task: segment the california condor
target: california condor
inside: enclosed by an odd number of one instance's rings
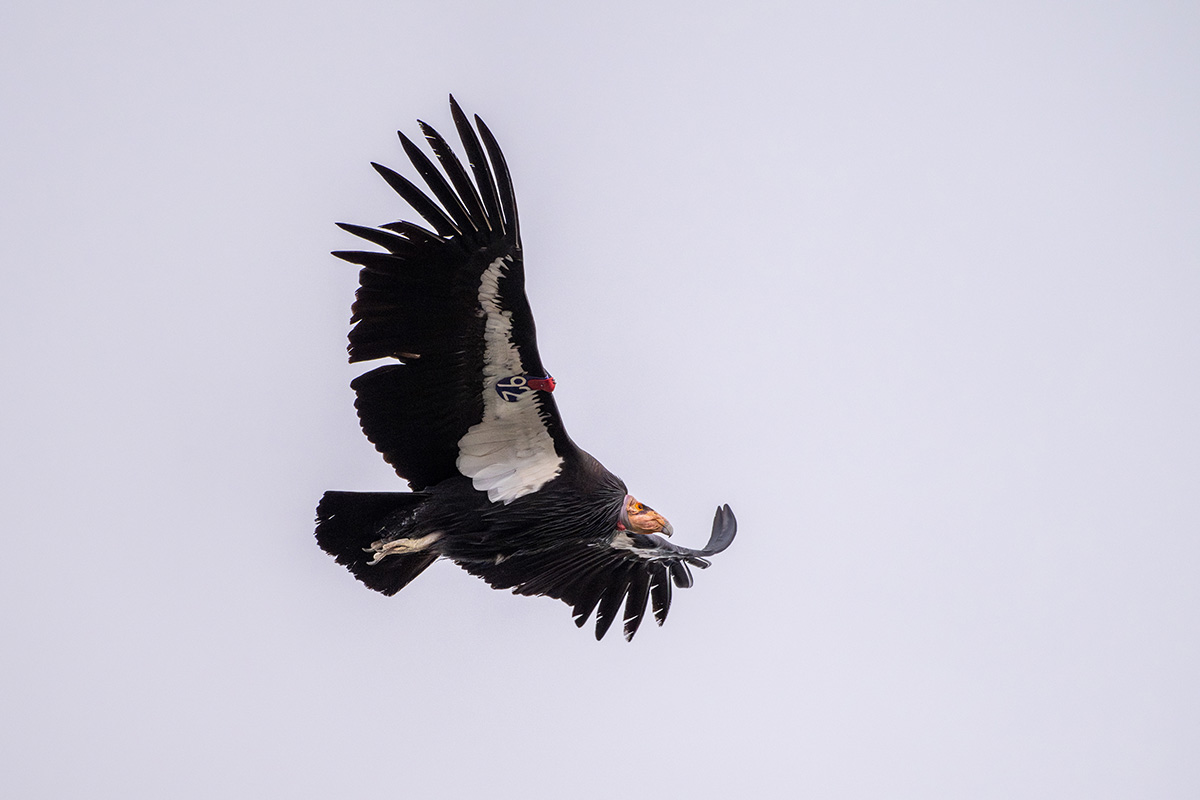
[[[451,113],[468,160],[469,173],[443,137],[427,124],[418,123],[442,170],[401,132],[402,147],[433,197],[396,172],[375,163],[374,168],[433,230],[403,220],[373,228],[342,224],[341,228],[386,249],[382,252],[339,251],[332,254],[361,267],[349,334],[349,362],[394,359],[352,381],[362,431],[412,489],[413,493],[326,492],[317,507],[316,537],[319,545],[368,587],[392,596],[441,556],[497,587],[525,595],[547,595],[569,604],[580,627],[595,610],[597,640],[606,634],[624,602],[623,625],[626,640],[634,636],[650,603],[657,623],[663,624],[671,604],[672,587],[688,588],[693,581],[689,566],[709,567],[708,557],[725,550],[735,537],[736,521],[728,504],[717,509],[708,545],[698,551],[668,542],[672,527],[658,512],[632,498],[623,482],[569,439],[552,395],[555,384],[539,358],[532,313],[525,294],[523,262],[514,191],[504,158],[489,128],[476,116],[478,135],[451,96]]]

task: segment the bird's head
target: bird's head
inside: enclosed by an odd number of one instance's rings
[[[626,530],[642,534],[659,533],[668,537],[672,535],[673,529],[669,522],[661,515],[648,506],[640,502],[630,495],[626,495],[618,523],[618,530]]]

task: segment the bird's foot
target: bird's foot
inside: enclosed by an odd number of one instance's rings
[[[440,539],[442,535],[439,531],[414,539],[401,538],[389,541],[380,540],[373,543],[368,548],[363,548],[364,552],[373,553],[373,557],[369,564],[374,566],[388,556],[422,551],[430,546]]]

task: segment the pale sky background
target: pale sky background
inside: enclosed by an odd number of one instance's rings
[[[1200,8],[1189,2],[469,3],[8,3],[0,11],[0,216],[4,552],[0,567],[0,795],[13,798],[652,797],[972,798],[1198,798],[1200,787]],[[344,347],[356,270],[327,255],[356,243],[333,222],[380,223],[411,214],[367,164],[406,165],[394,130],[416,135],[418,117],[449,133],[448,92],[497,133],[515,177],[540,344],[570,434],[673,522],[681,544],[703,544],[715,505],[730,502],[740,519],[739,540],[677,598],[667,626],[597,643],[560,602],[499,593],[448,564],[437,564],[394,599],[369,592],[314,545],[311,518],[322,490],[403,488],[356,427]]]

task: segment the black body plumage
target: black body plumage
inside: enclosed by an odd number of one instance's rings
[[[344,251],[333,254],[361,267],[349,338],[350,362],[395,359],[352,381],[362,430],[414,493],[326,492],[318,507],[316,536],[320,546],[370,588],[391,595],[401,589],[440,556],[452,560],[498,589],[557,598],[571,606],[579,626],[595,611],[597,639],[605,635],[624,603],[624,634],[632,639],[649,605],[660,625],[669,611],[672,587],[691,586],[690,565],[702,568],[732,541],[737,526],[727,505],[718,510],[709,544],[700,550],[679,547],[654,534],[635,532],[623,524],[628,495],[624,483],[571,441],[563,426],[537,349],[535,324],[524,290],[524,272],[515,196],[504,157],[487,127],[476,117],[476,131],[451,97],[451,113],[468,159],[466,168],[438,132],[420,123],[441,170],[401,133],[402,146],[432,197],[390,168],[373,166],[433,230],[403,220],[374,228],[342,224],[343,229],[384,248],[387,252]]]

